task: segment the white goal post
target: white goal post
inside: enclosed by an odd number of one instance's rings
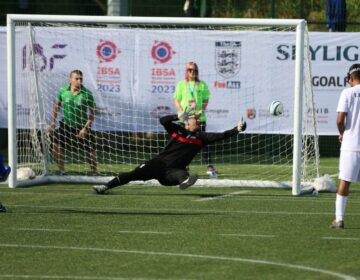
[[[298,195],[319,176],[319,152],[314,100],[311,83],[311,69],[306,21],[298,19],[246,19],[84,16],[18,15],[7,15],[8,120],[9,150],[9,163],[13,171],[8,179],[11,188],[48,182],[66,182],[103,183],[119,172],[126,171],[159,152],[166,142],[166,136],[158,122],[159,115],[175,112],[172,96],[176,83],[182,79],[186,62],[193,60],[200,65],[200,79],[205,81],[209,86],[211,94],[208,110],[208,131],[218,131],[235,127],[235,120],[244,115],[249,127],[245,134],[211,146],[212,162],[219,171],[219,180],[207,179],[201,157],[195,159],[189,171],[200,172],[199,185],[210,186],[291,187],[293,195]],[[93,93],[98,110],[94,123],[94,127],[98,157],[98,172],[92,175],[88,170],[88,164],[82,151],[67,151],[65,165],[69,173],[65,175],[59,174],[53,153],[53,144],[48,130],[52,107],[59,88],[68,83],[68,75],[72,69],[85,69],[84,84]],[[279,117],[269,115],[266,105],[277,99],[285,104],[284,115]],[[32,169],[37,177],[31,179],[18,178],[16,170],[23,167]],[[44,52],[47,47],[54,52],[49,56]]]

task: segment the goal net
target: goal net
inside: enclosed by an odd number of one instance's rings
[[[186,62],[193,61],[199,65],[199,78],[207,84],[211,93],[207,110],[207,132],[220,132],[234,127],[242,116],[247,123],[246,132],[227,140],[210,145],[208,153],[212,164],[218,172],[218,179],[210,179],[207,170],[208,159],[204,153],[199,154],[189,167],[191,173],[198,173],[201,179],[197,184],[207,186],[293,187],[293,194],[298,194],[319,175],[319,159],[314,100],[311,83],[311,70],[306,22],[301,20],[201,19],[179,18],[100,17],[20,15],[8,15],[9,123],[9,162],[15,172],[11,174],[10,187],[49,182],[77,182],[104,183],[118,173],[128,171],[160,152],[167,142],[167,136],[159,121],[160,116],[176,113],[173,96],[177,83],[184,79]],[[91,152],[78,143],[75,137],[63,138],[65,175],[60,172],[53,134],[49,129],[56,99],[60,88],[69,86],[70,72],[76,69],[82,70],[84,80],[83,84],[92,94],[97,109],[92,128],[91,145],[96,154],[97,172],[91,169]],[[279,116],[270,115],[268,105],[276,99],[284,104],[284,113]],[[31,179],[15,175],[18,168],[30,168],[37,175]],[[56,130],[64,118],[63,109],[67,101],[63,100],[56,121]]]

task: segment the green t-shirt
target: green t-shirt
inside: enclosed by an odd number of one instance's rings
[[[57,101],[61,102],[63,110],[63,116],[65,124],[71,127],[79,128],[83,128],[88,120],[88,107],[92,110],[95,106],[94,99],[90,91],[84,87],[82,87],[78,94],[75,94],[70,91],[70,87],[71,86],[67,85],[60,88],[59,92],[56,98]]]
[[[191,100],[195,100],[195,107],[195,112],[199,112],[202,108],[203,103],[205,100],[209,100],[210,96],[210,92],[206,83],[202,81],[196,83],[192,81],[187,82],[186,80],[182,80],[177,84],[175,92],[173,96],[174,99],[178,100],[181,106],[184,110],[187,108],[191,108],[194,104]],[[202,122],[206,121],[206,116],[204,111],[200,117],[200,121]]]

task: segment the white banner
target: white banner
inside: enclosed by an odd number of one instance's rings
[[[39,82],[54,81],[41,94],[51,95],[53,102],[59,87],[67,83],[69,71],[80,68],[84,74],[85,84],[94,94],[98,109],[98,113],[94,125],[95,129],[109,130],[154,131],[162,129],[158,122],[158,116],[175,112],[172,95],[178,82],[184,78],[186,61],[195,61],[200,67],[200,78],[208,84],[211,94],[210,101],[207,112],[209,131],[221,131],[234,126],[242,115],[248,120],[248,133],[272,133],[267,106],[272,100],[281,100],[285,106],[285,114],[277,119],[276,130],[285,133],[291,132],[293,127],[294,55],[294,33],[280,32],[218,31],[200,31],[196,33],[184,30],[173,30],[169,32],[165,30],[137,30],[89,29],[85,35],[75,28],[63,34],[59,27],[56,32],[48,29],[37,29],[36,34],[36,44],[35,51],[37,64],[40,70]],[[335,123],[337,101],[341,91],[346,85],[346,72],[350,65],[359,61],[360,49],[360,39],[351,33],[318,33],[310,33],[313,82],[317,112],[318,131],[320,135],[338,135]],[[0,127],[7,128],[6,44],[0,44]],[[30,71],[29,60],[29,41],[20,42],[17,51],[22,59],[18,59],[17,72]],[[0,41],[6,43],[6,29],[0,26]],[[27,102],[17,105],[25,113],[29,111]],[[135,118],[141,118],[146,121],[138,122]],[[51,111],[52,101],[46,110]]]

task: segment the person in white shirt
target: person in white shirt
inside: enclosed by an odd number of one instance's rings
[[[339,229],[344,227],[344,219],[346,204],[351,182],[360,182],[360,64],[354,64],[349,68],[348,77],[348,81],[350,87],[343,90],[340,96],[337,108],[337,125],[339,133],[339,140],[341,144],[339,170],[339,183],[336,196],[335,209],[335,219],[329,227]]]

